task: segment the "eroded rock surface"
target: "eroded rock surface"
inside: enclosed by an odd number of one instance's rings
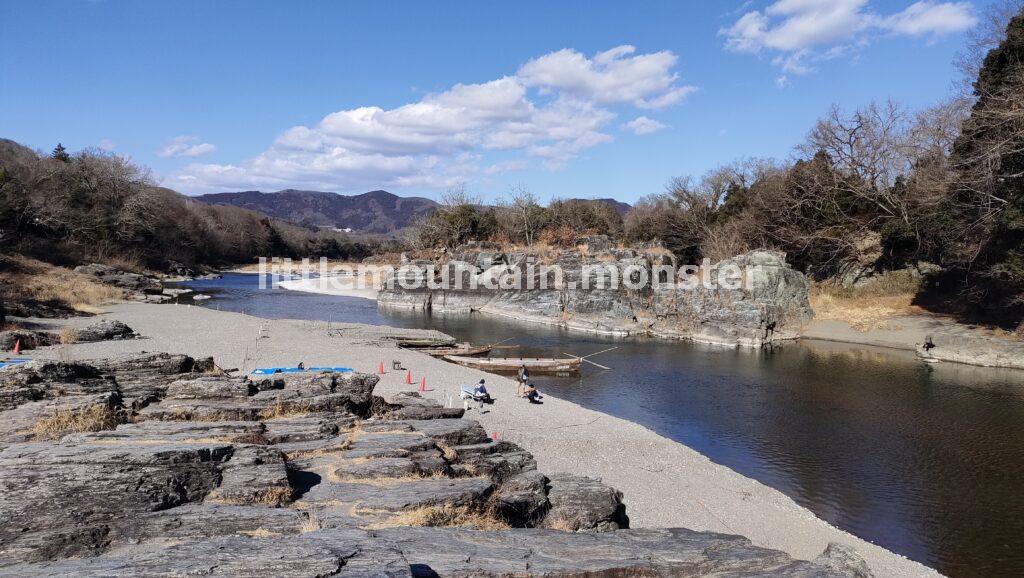
[[[521,253],[505,254],[478,244],[461,247],[437,262],[409,261],[393,273],[378,296],[378,303],[386,307],[454,313],[476,311],[594,332],[629,335],[657,335],[719,344],[755,346],[800,336],[801,325],[813,316],[808,299],[808,284],[804,275],[788,266],[784,254],[758,249],[706,267],[708,276],[694,275],[661,248],[617,249],[604,237],[586,238],[580,248],[559,251],[552,255]],[[606,275],[604,286],[598,281],[602,270],[616,271],[616,284]],[[434,289],[416,281],[428,278],[435,282]],[[561,277],[541,267],[558,267]],[[691,285],[681,273],[690,272]]]
[[[253,575],[338,576],[724,576],[728,575],[843,576],[871,575],[854,551],[836,545],[813,562],[797,561],[780,552],[754,547],[743,537],[680,530],[629,530],[621,493],[590,477],[540,473],[531,454],[513,443],[492,441],[479,424],[416,394],[374,398],[376,376],[351,373],[298,374],[256,380],[226,375],[211,361],[165,354],[143,354],[87,363],[34,363],[0,373],[0,527],[0,576]]]

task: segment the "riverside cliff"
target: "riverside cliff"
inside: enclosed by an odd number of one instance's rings
[[[404,261],[377,296],[380,306],[445,313],[480,312],[592,332],[621,335],[651,335],[733,346],[753,346],[800,337],[801,326],[814,316],[808,301],[808,282],[804,275],[788,266],[782,253],[756,250],[720,262],[702,272],[712,283],[698,282],[694,287],[671,281],[680,279],[681,267],[669,253],[659,248],[622,249],[613,247],[606,238],[591,238],[581,247],[544,254],[525,251],[506,253],[487,243],[469,244],[438,260]],[[599,287],[594,276],[602,269],[620,271],[623,281],[616,286]],[[714,282],[719,271],[740,271],[739,287]],[[560,269],[559,279],[540,266]]]

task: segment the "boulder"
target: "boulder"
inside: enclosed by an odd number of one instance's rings
[[[842,574],[856,578],[873,578],[873,574],[865,561],[852,547],[834,542],[830,542],[823,553],[814,559],[814,563]]]
[[[76,330],[74,339],[78,342],[95,342],[111,340],[134,339],[139,335],[127,325],[119,321],[113,320],[103,320],[89,325],[84,328]]]
[[[622,493],[593,478],[568,474],[551,474],[549,478],[548,500],[551,505],[541,524],[542,527],[574,532],[606,532],[630,527],[622,501]]]
[[[384,398],[377,397],[374,401],[373,413],[385,420],[412,420],[451,419],[460,418],[464,415],[465,411],[462,407],[446,408],[436,401],[422,397],[418,392],[401,392],[392,396]]]
[[[547,495],[548,478],[539,472],[535,470],[521,473],[505,480],[495,493],[495,502],[499,515],[514,527],[532,527],[542,518],[549,506]]]
[[[21,349],[26,350],[34,349],[59,343],[59,339],[57,335],[49,332],[20,329],[0,331],[0,351],[12,351],[18,343]]]

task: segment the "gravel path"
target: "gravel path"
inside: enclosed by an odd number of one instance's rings
[[[109,307],[103,317],[122,320],[147,338],[138,340],[73,345],[34,351],[35,357],[60,357],[77,360],[145,350],[187,353],[194,356],[213,356],[223,368],[294,365],[301,361],[309,365],[344,365],[366,372],[375,371],[381,361],[388,370],[377,387],[382,395],[416,387],[404,385],[405,371],[390,371],[392,359],[411,370],[416,384],[425,376],[429,396],[443,401],[458,394],[461,385],[469,385],[484,377],[498,401],[482,414],[476,407],[466,414],[500,437],[518,443],[536,456],[540,470],[548,472],[570,472],[598,477],[623,491],[633,527],[670,526],[742,534],[761,546],[783,550],[796,558],[810,559],[820,554],[831,540],[849,544],[864,556],[877,576],[935,576],[934,571],[832,527],[779,492],[713,462],[685,446],[658,435],[645,427],[548,396],[543,405],[531,405],[513,396],[515,386],[512,380],[462,367],[418,353],[382,345],[379,340],[389,334],[413,334],[430,332],[361,325],[287,320],[266,320],[241,314],[181,305],[118,304]],[[66,323],[81,327],[96,319],[72,319]]]

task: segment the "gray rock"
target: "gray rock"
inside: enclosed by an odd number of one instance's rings
[[[66,395],[54,398],[24,403],[15,408],[0,413],[0,447],[13,443],[30,441],[38,437],[56,439],[68,434],[73,434],[73,427],[69,424],[63,429],[58,429],[52,419],[46,429],[35,431],[37,424],[60,414],[81,414],[85,412],[101,412],[93,415],[97,418],[105,418],[110,423],[93,423],[98,427],[112,426],[128,417],[123,411],[121,396],[116,390],[103,393]]]
[[[505,480],[495,493],[495,502],[499,515],[514,527],[532,527],[543,517],[549,506],[547,495],[547,477],[535,470],[521,473]]]
[[[450,468],[454,475],[462,475],[487,476],[497,483],[501,483],[509,478],[524,472],[536,469],[536,461],[532,455],[515,444],[505,441],[493,442],[489,441],[482,443],[455,446],[450,448],[456,457]]]
[[[112,320],[103,320],[76,331],[75,336],[76,341],[81,342],[95,342],[111,340],[129,339],[133,339],[139,336],[130,327],[120,321]]]
[[[937,332],[927,336],[925,342],[916,346],[916,352],[921,359],[929,362],[946,361],[988,367],[1005,367],[1019,369],[1024,369],[1024,343],[1015,340],[1003,339],[975,333]]]
[[[0,371],[0,410],[12,409],[24,403],[46,399],[54,399],[68,395],[108,393],[118,391],[118,386],[113,380],[102,375],[98,369],[89,364],[45,361],[33,361]]]
[[[95,277],[100,282],[133,292],[152,294],[160,294],[163,290],[160,282],[154,278],[139,274],[127,272],[108,266],[96,263],[76,267],[75,272]]]
[[[568,474],[551,474],[549,478],[548,498],[550,507],[541,524],[542,527],[575,532],[606,532],[630,527],[620,492],[592,478]]]
[[[53,333],[41,331],[19,329],[0,331],[0,351],[12,351],[18,344],[22,350],[28,350],[51,345],[59,343],[59,337]]]
[[[379,397],[374,400],[373,413],[385,420],[414,420],[447,419],[461,418],[466,411],[461,407],[451,408],[446,408],[436,401],[422,397],[418,392],[402,392],[386,398]]]
[[[102,374],[113,377],[128,406],[140,407],[150,402],[164,397],[168,385],[187,376],[198,377],[194,375],[216,371],[212,358],[208,358],[197,360],[187,355],[162,353],[141,353],[124,355],[106,359],[87,360],[85,363],[93,367]]]
[[[813,316],[807,297],[808,285],[805,276],[789,267],[782,254],[759,249],[715,264],[710,280],[719,281],[719,272],[747,271],[739,288],[731,288],[720,283],[710,287],[698,282],[695,287],[654,284],[632,287],[622,282],[617,286],[597,284],[596,266],[611,267],[632,280],[677,281],[678,272],[671,257],[648,249],[638,250],[612,248],[608,239],[591,238],[587,256],[574,249],[557,253],[554,263],[561,268],[563,284],[555,284],[556,276],[527,268],[527,263],[539,261],[535,255],[515,254],[506,263],[492,263],[483,252],[478,287],[465,289],[449,287],[431,289],[394,282],[378,295],[379,305],[447,312],[477,311],[593,332],[628,335],[633,334],[655,335],[728,345],[760,346],[765,343],[799,337],[802,324]],[[425,274],[427,266],[409,266],[393,279],[410,281]],[[456,260],[443,263],[442,270],[454,263],[464,275],[463,261],[478,255],[469,249],[456,252]],[[508,282],[517,276],[534,281],[534,286]]]
[[[0,452],[0,490],[5,498],[0,503],[0,516],[5,522],[0,528],[0,565],[18,561],[32,561],[93,554],[103,549],[112,523],[139,513],[155,511],[201,500],[220,483],[222,466],[231,459],[233,448],[229,445],[205,444],[154,444],[132,445],[25,443],[12,445]]]
[[[873,574],[865,561],[852,547],[834,542],[830,542],[823,553],[812,562],[819,565],[856,578],[873,578]]]
[[[471,507],[482,507],[486,502],[494,486],[489,480],[476,478],[423,478],[406,480],[399,484],[339,483],[320,483],[304,494],[296,503],[305,505],[326,504],[335,506],[342,505],[350,506],[356,514],[396,513],[401,511],[430,506]]]
[[[696,577],[701,576],[733,577],[746,576],[829,577],[852,576],[852,574],[809,562],[795,560],[781,552],[757,547],[741,536],[677,529],[654,529],[628,530],[599,534],[576,534],[540,529],[523,529],[503,531],[479,531],[451,528],[406,528],[377,529],[374,534],[386,540],[402,551],[411,566],[413,575],[421,577],[446,576],[537,576],[582,577],[605,576]]]
[[[199,399],[242,398],[255,394],[257,390],[254,384],[243,378],[223,376],[200,376],[194,378],[174,381],[167,386],[166,397],[172,399]]]
[[[297,535],[276,537],[226,536],[171,545],[165,548],[153,549],[142,547],[86,560],[69,560],[61,562],[15,566],[0,571],[2,576],[81,576],[85,577],[136,576],[232,576],[243,577],[280,576],[310,577],[335,576],[354,578],[370,577],[397,578],[411,576],[409,563],[397,549],[358,530],[333,529]]]

